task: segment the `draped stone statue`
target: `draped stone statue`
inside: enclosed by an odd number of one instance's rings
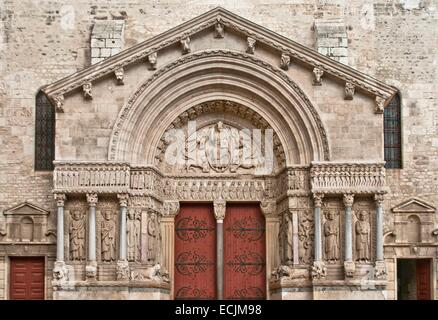
[[[140,261],[140,218],[141,212],[133,209],[130,209],[128,213],[127,230],[127,249],[128,261]]]
[[[147,228],[147,258],[148,262],[155,263],[156,261],[157,256],[158,252],[158,243],[160,235],[159,227],[157,219],[157,216],[155,212],[151,212],[149,215],[148,219]]]
[[[325,257],[327,261],[333,263],[339,260],[339,227],[338,223],[336,219],[336,214],[335,210],[329,210],[327,214],[327,220],[324,224],[325,248]]]
[[[101,224],[101,260],[107,262],[111,262],[116,260],[115,253],[115,241],[116,225],[113,219],[113,215],[110,210],[105,210],[103,215],[104,219]]]
[[[280,226],[279,236],[279,240],[280,258],[282,264],[289,265],[293,263],[293,256],[292,229],[292,225],[291,216],[286,212],[283,216],[283,220]]]
[[[359,220],[355,223],[356,237],[356,248],[357,256],[356,260],[360,262],[370,262],[370,224],[368,220],[368,211],[362,210],[359,214]]]
[[[79,209],[74,209],[72,213],[72,219],[69,225],[69,234],[70,244],[69,248],[70,256],[70,260],[75,261],[81,261],[85,259],[85,224],[82,213]]]

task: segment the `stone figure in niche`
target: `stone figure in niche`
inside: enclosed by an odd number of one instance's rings
[[[101,224],[101,253],[102,261],[111,262],[116,260],[115,253],[115,239],[116,225],[113,219],[113,213],[109,210],[105,210],[103,215],[104,219]]]
[[[293,238],[292,229],[292,225],[291,216],[286,212],[283,217],[284,217],[280,228],[279,238],[280,248],[280,253],[282,264],[289,265],[293,264],[293,249],[292,236]]]
[[[339,260],[339,226],[336,218],[336,214],[335,210],[329,210],[327,214],[327,220],[324,224],[325,248],[325,257],[328,262],[333,263]]]
[[[134,262],[140,260],[140,218],[141,212],[133,209],[128,211],[127,232],[127,255],[128,261]]]
[[[368,215],[367,211],[363,210],[359,212],[359,220],[355,223],[356,237],[356,241],[357,261],[362,262],[370,262],[370,224],[368,220]]]
[[[74,209],[71,215],[72,219],[69,225],[69,234],[70,244],[69,248],[70,254],[70,261],[81,261],[85,259],[85,224],[82,212],[78,209]]]
[[[147,228],[147,258],[148,262],[154,263],[156,260],[156,258],[158,250],[158,242],[160,234],[159,233],[159,228],[156,214],[155,212],[151,212],[148,219]]]

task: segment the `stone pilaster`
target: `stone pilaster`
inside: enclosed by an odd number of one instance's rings
[[[346,277],[353,277],[355,269],[355,264],[353,260],[353,253],[352,230],[352,208],[354,200],[354,194],[344,194],[343,199],[344,206],[345,210],[345,223],[344,236],[345,240],[344,253],[344,268]]]
[[[118,280],[129,280],[129,264],[126,256],[127,252],[127,238],[126,240],[127,232],[126,228],[127,218],[127,209],[129,196],[126,194],[118,194],[117,196],[119,200],[120,219],[119,224],[119,259],[117,263],[116,274]]]
[[[322,228],[321,209],[323,202],[324,194],[313,194],[314,202],[314,259],[314,263],[311,270],[313,279],[324,279],[326,275],[326,267],[322,259]]]
[[[174,228],[175,218],[179,212],[180,206],[179,201],[165,201],[163,204],[163,212],[161,220],[162,234],[162,263],[166,271],[168,271],[170,279],[173,281],[174,279],[174,260],[175,232]],[[173,297],[173,285],[171,291],[171,297]]]
[[[226,206],[226,201],[220,200],[218,201],[214,201],[213,206],[214,204],[214,212],[216,220],[216,265],[217,263],[216,279],[217,293],[218,299],[223,300],[223,275],[224,261],[223,244],[224,240],[223,229],[223,222],[225,218]]]
[[[279,222],[279,217],[278,219],[276,200],[268,200],[260,203],[260,207],[262,212],[265,217],[266,223],[266,265],[267,279],[271,274],[272,270],[274,270],[279,264],[278,250],[279,252],[278,244]]]
[[[375,264],[374,275],[375,279],[382,280],[386,279],[387,275],[386,264],[385,266],[384,258],[383,235],[383,208],[384,194],[375,194],[376,210],[376,260]]]

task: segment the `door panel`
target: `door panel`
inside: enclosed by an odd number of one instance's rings
[[[420,259],[416,261],[416,272],[417,300],[427,300],[431,299],[431,291],[430,264],[430,260],[426,259]]]
[[[226,213],[224,223],[224,299],[266,299],[266,261],[265,254],[266,250],[265,245],[265,220],[261,212],[258,204],[227,204]]]
[[[175,299],[216,299],[216,222],[214,216],[212,204],[181,204],[180,211],[175,220],[175,280],[174,285]]]
[[[44,299],[44,258],[40,257],[15,257],[11,259],[10,289],[10,300],[40,300]]]

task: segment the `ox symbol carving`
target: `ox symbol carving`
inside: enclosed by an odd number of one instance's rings
[[[207,260],[206,256],[199,255],[195,252],[187,251],[188,252],[183,252],[179,254],[176,260],[175,267],[177,272],[182,275],[187,276],[194,278],[196,274],[206,272],[209,267],[213,267],[213,262]]]
[[[214,231],[214,227],[210,225],[204,220],[200,220],[196,218],[189,217],[181,219],[177,222],[175,230],[177,237],[183,241],[188,241],[202,239],[206,237],[208,233]]]
[[[250,242],[260,240],[264,235],[265,229],[261,223],[257,219],[253,217],[243,218],[235,221],[232,226],[228,227],[225,231],[231,232],[235,238],[250,241]]]
[[[246,251],[241,254],[235,254],[234,259],[226,263],[229,267],[233,268],[234,272],[236,272],[251,275],[257,275],[264,271],[265,263],[263,258],[260,254],[253,252],[246,252]]]

